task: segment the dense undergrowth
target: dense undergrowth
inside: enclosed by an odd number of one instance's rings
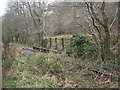
[[[92,58],[90,59],[95,59],[96,56],[97,58],[99,54],[96,46],[95,43],[90,41],[91,40],[86,39],[86,37],[78,34],[74,34],[72,39],[70,40],[70,44],[68,46],[66,50],[66,52],[68,55],[69,56],[73,57],[78,58],[82,57],[83,59],[87,57],[88,59]]]
[[[4,83],[6,88],[51,88],[66,87],[71,88],[80,87],[84,88],[97,87],[103,88],[104,87],[117,87],[117,71],[115,70],[117,67],[117,63],[114,63],[110,62],[110,65],[106,65],[106,64],[100,62],[87,60],[85,61],[79,59],[75,59],[67,58],[63,55],[64,56],[64,60],[60,58],[60,56],[59,55],[55,57],[50,55],[46,56],[41,55],[36,58],[37,59],[24,57],[14,60],[14,64],[13,64],[11,69],[10,70],[4,78]],[[88,70],[88,68],[94,69],[101,72],[114,74],[114,78],[113,76],[111,80],[109,77],[97,75],[97,74],[93,72]],[[110,80],[112,81],[109,81]]]
[[[29,57],[24,56],[17,52],[17,51],[22,49],[23,46],[19,47],[20,46],[15,46],[15,43],[13,46],[17,47],[14,53],[15,53],[14,56],[6,56],[3,52],[2,58],[5,62],[6,60],[8,64],[13,63],[9,67],[7,66],[6,62],[3,67],[8,67],[10,70],[5,74],[3,82],[4,83],[4,87],[9,88],[61,88],[59,87],[66,88],[73,88],[77,87],[82,88],[117,88],[118,86],[118,76],[120,76],[118,63],[116,57],[110,58],[112,59],[104,63],[99,57],[99,53],[98,53],[96,48],[92,42],[87,40],[84,36],[80,36],[76,35],[72,41],[71,39],[71,44],[66,51],[62,52],[62,54],[52,53],[53,52],[47,53],[48,54],[38,52],[34,55]],[[97,57],[96,55],[95,53],[97,53]],[[97,58],[94,57],[96,56]]]

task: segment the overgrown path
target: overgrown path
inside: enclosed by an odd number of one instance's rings
[[[51,88],[58,87],[72,87],[70,88],[77,87],[83,88],[96,87],[117,87],[117,83],[116,80],[115,80],[111,82],[110,79],[104,76],[101,76],[100,74],[93,71],[88,70],[88,68],[95,68],[95,66],[96,64],[91,63],[94,61],[85,60],[81,60],[70,57],[67,56],[65,52],[60,53],[62,54],[55,53],[49,52],[51,53],[42,53],[38,51],[32,55],[29,55],[27,56],[23,54],[21,54],[21,52],[23,49],[24,48],[30,48],[30,47],[19,44],[12,44],[10,45],[11,55],[12,57],[16,57],[11,60],[13,63],[9,71],[4,79],[5,87],[27,88],[42,88],[53,87]],[[95,61],[94,63],[96,63]],[[103,73],[102,75],[104,75]]]

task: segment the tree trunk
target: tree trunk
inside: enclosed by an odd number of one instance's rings
[[[100,45],[101,57],[103,61],[111,60],[110,59],[111,55],[110,54],[110,34],[108,28],[106,28],[105,31],[105,36],[103,36],[103,40],[101,37],[100,40]]]
[[[104,62],[105,59],[104,49],[103,40],[100,40],[100,47],[101,57]]]
[[[120,0],[118,3],[118,63],[120,69]],[[120,77],[119,78],[120,80]],[[119,83],[120,85],[120,82]]]
[[[104,45],[105,58],[107,60],[111,59],[110,58],[110,34],[108,28],[107,29],[106,27],[105,32]]]
[[[6,41],[4,43],[4,52],[7,56],[9,49],[9,43],[10,42]]]

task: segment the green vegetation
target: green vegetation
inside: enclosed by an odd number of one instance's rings
[[[93,2],[74,2],[76,3],[70,2],[69,3],[63,2],[55,2],[58,0],[54,0],[50,3],[49,0],[43,0],[40,2],[27,2],[27,0],[24,3],[20,0],[12,0],[15,2],[8,2],[6,12],[2,17],[2,41],[0,41],[0,45],[2,46],[3,80],[3,88],[64,88],[114,88],[118,87],[118,80],[117,80],[120,75],[120,68],[118,64],[120,63],[120,34],[118,28],[118,22],[117,18],[118,14],[118,3],[116,2],[111,3],[103,2],[99,3]]]
[[[47,57],[41,56],[40,56],[36,59],[24,59],[25,61],[16,60],[17,63],[19,63],[13,66],[17,68],[14,70],[18,69],[18,75],[11,77],[9,76],[4,78],[4,82],[6,87],[13,88],[17,87],[22,88],[24,87],[29,88],[34,88],[36,87],[36,83],[37,83],[37,87],[39,88],[43,88],[47,87],[45,88],[49,87],[56,88],[58,87],[57,83],[56,83],[53,81],[57,78],[53,76],[49,78],[50,77],[45,75],[48,75],[45,73],[49,71],[58,72],[58,70],[62,69],[62,65],[55,60],[51,62],[49,62],[47,61]],[[18,77],[20,77],[16,80],[13,79],[16,78]],[[39,79],[36,81],[37,80],[32,78],[36,78],[35,77]],[[21,73],[24,75],[19,74]]]
[[[24,56],[20,53],[18,53],[18,50],[21,50],[23,46],[28,47],[30,46],[24,46],[26,45],[17,44],[13,44],[12,43],[11,54],[15,53],[14,54],[14,58],[9,55],[2,54],[2,59],[6,62],[3,64],[5,70],[8,70],[4,77],[4,87],[9,88],[60,88],[58,87],[67,88],[73,88],[77,87],[90,88],[96,87],[100,88],[109,87],[109,88],[113,87],[117,87],[117,79],[120,74],[119,72],[118,74],[118,67],[119,69],[118,63],[114,60],[117,56],[113,57],[110,61],[104,62],[99,57],[99,53],[98,53],[95,45],[91,39],[93,38],[91,37],[87,40],[86,37],[81,35],[75,34],[71,40],[66,50],[66,51],[67,52],[63,51],[62,54],[53,53],[51,52],[46,54],[46,53],[37,52],[33,55],[29,57]],[[96,73],[97,70],[100,73]],[[13,50],[12,49],[16,48],[17,49]],[[95,72],[94,72],[90,70],[94,70]],[[14,51],[15,51],[17,52],[13,52]]]
[[[66,52],[68,55],[69,56],[74,56],[76,58],[85,57],[90,54],[92,55],[96,54],[94,53],[97,52],[96,48],[94,44],[94,43],[91,42],[85,38],[86,37],[78,34],[74,34],[72,40],[70,42],[69,46],[66,51]]]
[[[47,47],[47,39],[42,38],[40,41],[40,45],[43,47]]]
[[[74,58],[71,59],[67,57],[68,56],[64,54],[58,55],[60,54],[56,55],[53,56],[51,52],[50,54],[46,55],[41,55],[39,54],[36,58],[18,57],[14,60],[14,63],[12,67],[4,79],[4,81],[5,87],[10,88],[51,88],[68,87],[72,87],[70,88],[78,87],[82,87],[86,88],[97,87],[101,88],[104,87],[116,87],[117,85],[117,81],[116,77],[119,76],[115,74],[116,72],[116,68],[118,68],[118,64],[110,61],[108,65],[108,62],[107,64],[101,61],[81,60],[79,57],[78,59]],[[95,79],[97,74],[96,74],[93,72],[88,70],[88,68],[103,72],[105,73],[108,72],[115,75],[111,79],[112,83],[108,84],[107,83],[108,79],[105,75],[104,77],[99,76],[97,77],[99,78]],[[60,58],[61,56],[65,58],[64,59]],[[77,67],[80,65],[82,67]],[[77,82],[78,84],[75,83]],[[68,59],[65,59],[66,58]],[[76,64],[77,63],[79,64]],[[94,81],[96,82],[93,82]]]

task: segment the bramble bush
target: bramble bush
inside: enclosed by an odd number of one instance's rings
[[[96,53],[96,47],[95,49],[94,43],[91,42],[85,38],[86,37],[78,34],[74,34],[71,40],[70,39],[70,44],[68,46],[66,50],[66,52],[68,56],[72,56],[76,58],[84,57],[89,55],[90,57],[90,54],[94,53],[95,51]]]

